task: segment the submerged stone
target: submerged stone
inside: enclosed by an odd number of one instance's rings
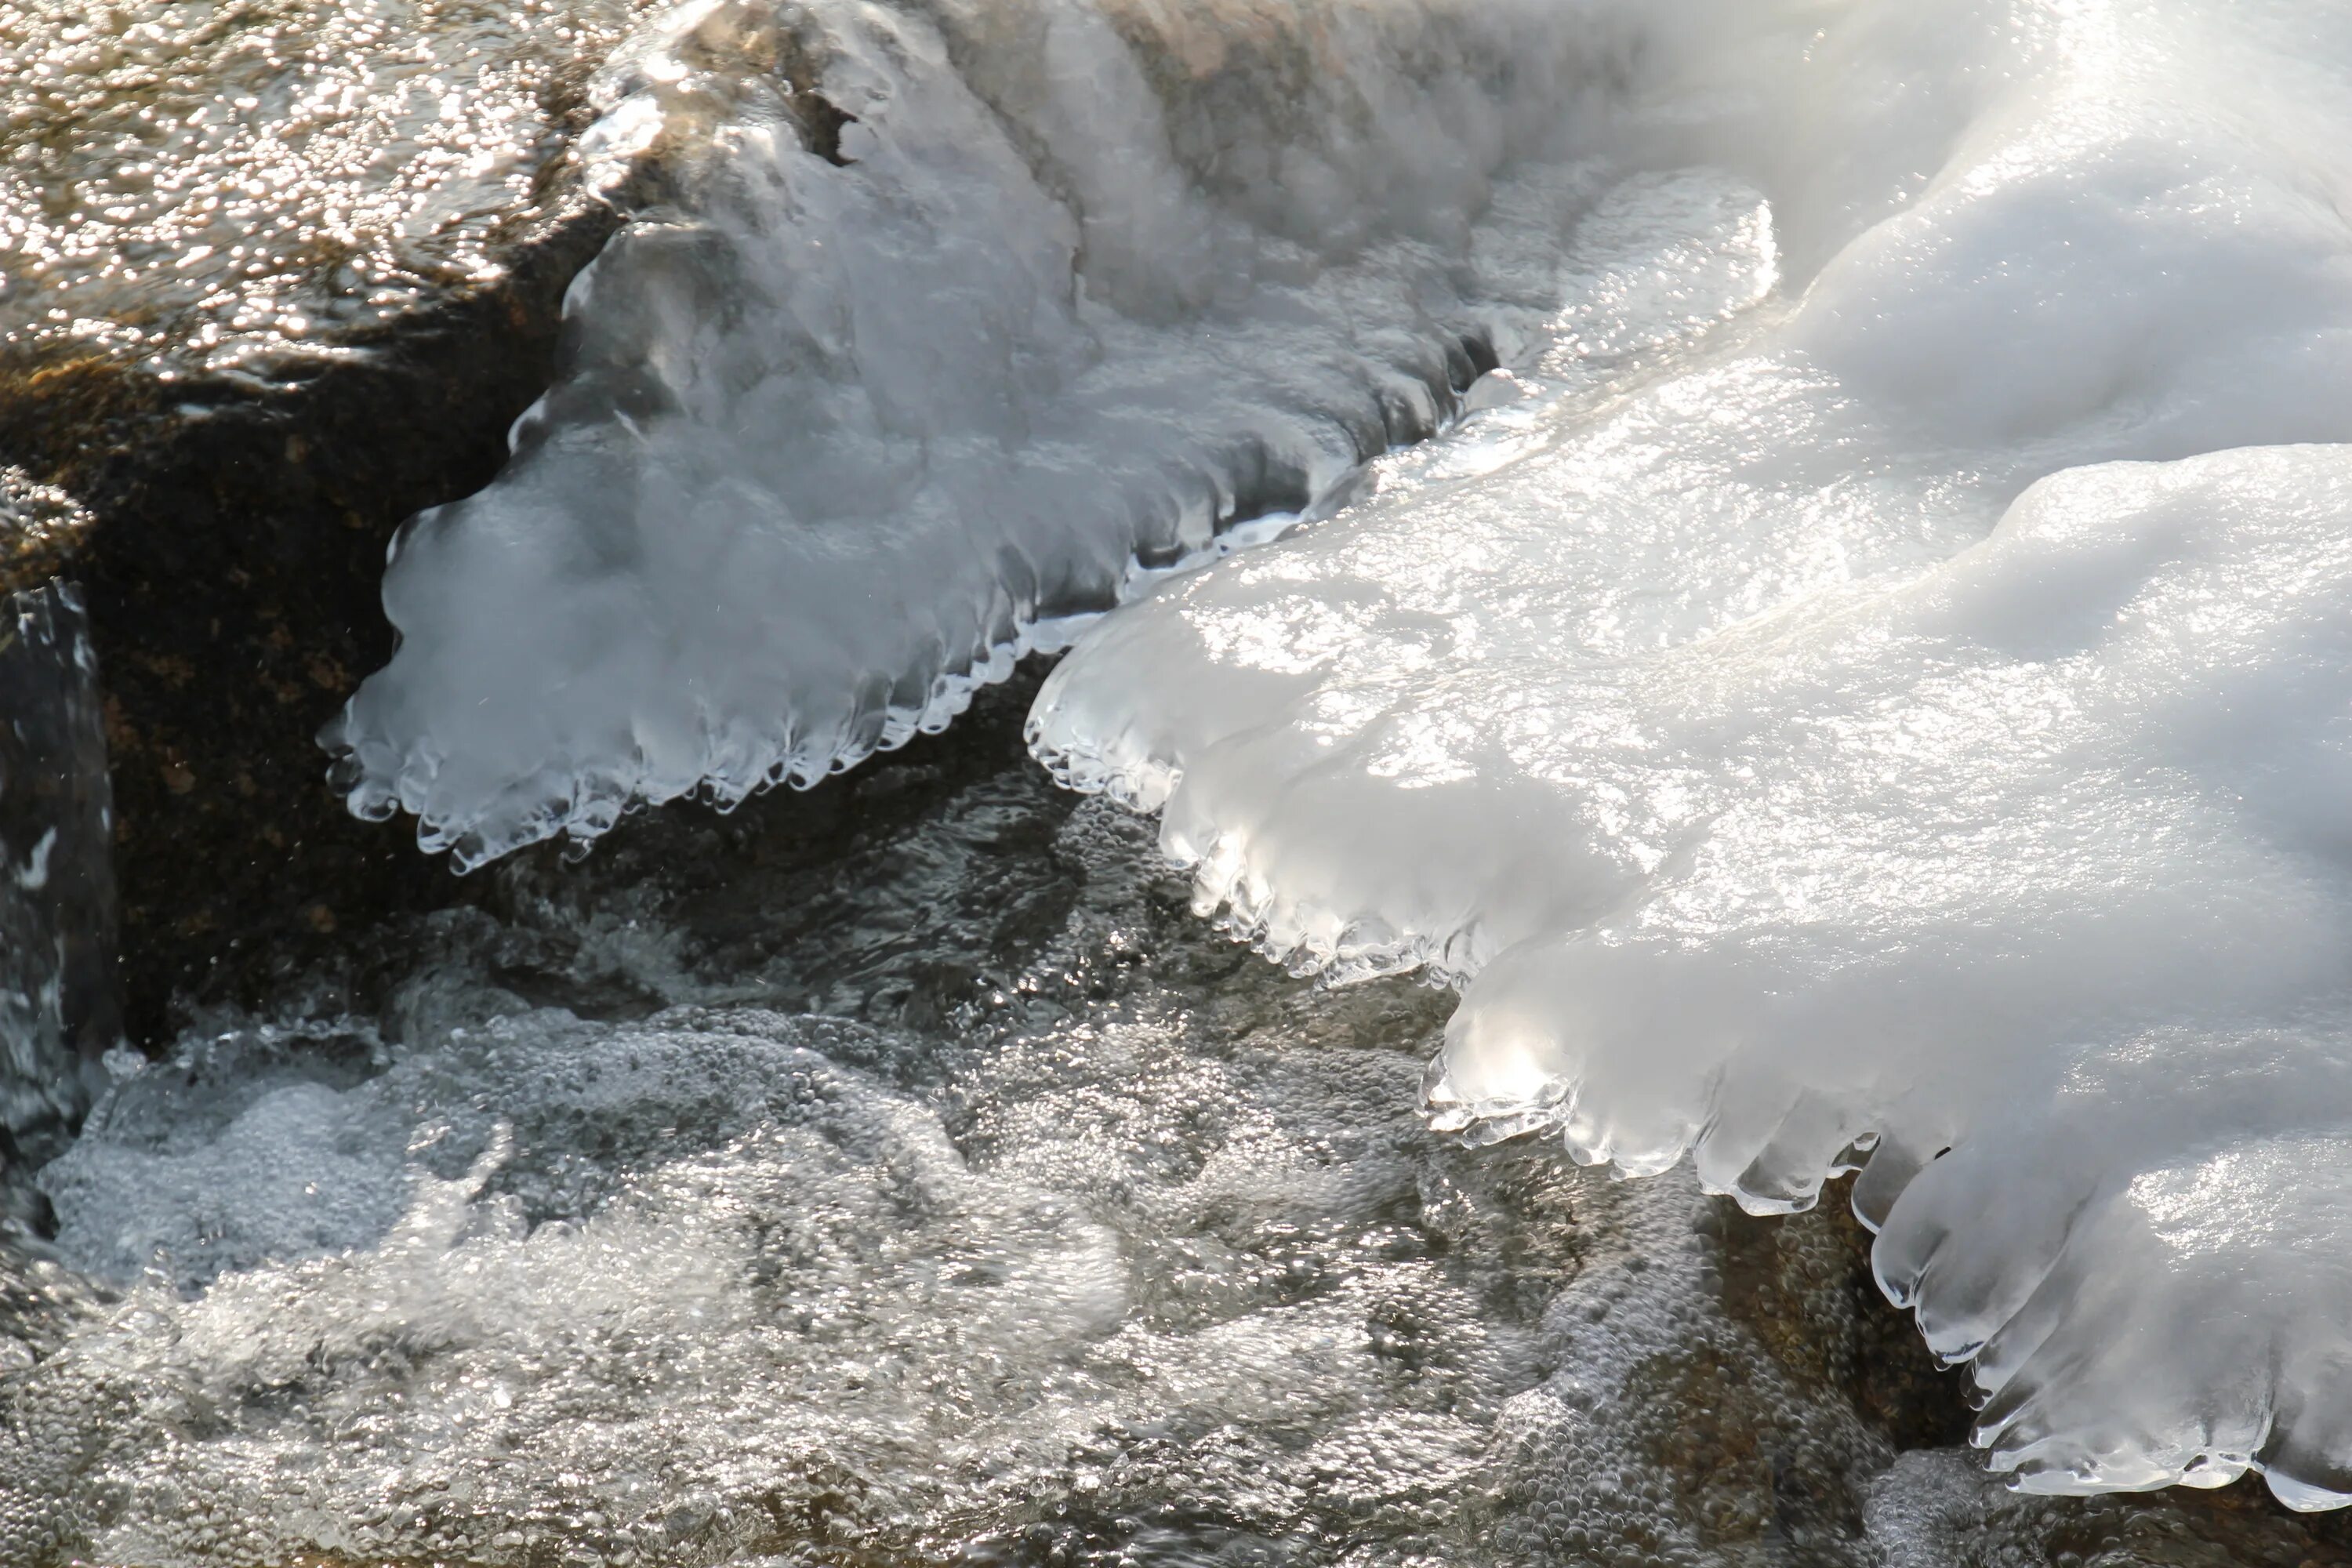
[[[495,283],[511,270],[513,250],[566,207],[563,155],[584,107],[586,78],[646,0],[588,0],[583,4],[459,0],[348,5],[311,0],[239,0],[206,7],[137,2],[95,7],[37,1],[0,5],[0,67],[12,83],[11,110],[0,128],[0,220],[8,285],[0,298],[0,338],[15,354],[142,368],[171,379],[238,371],[263,380],[291,379],[351,354],[352,332],[390,326],[457,289]]]

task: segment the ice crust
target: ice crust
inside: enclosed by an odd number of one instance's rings
[[[1763,1213],[1809,1206],[1827,1173],[1855,1166],[1881,1281],[1944,1357],[1969,1361],[1985,1405],[1975,1439],[2032,1489],[2221,1485],[2253,1468],[2296,1509],[2352,1501],[2352,25],[2338,6],[2071,4],[1832,6],[1805,62],[1752,110],[1780,130],[1714,154],[1754,195],[1689,175],[1621,185],[1579,233],[1598,298],[1613,339],[1565,317],[1439,442],[1380,460],[1338,515],[1123,608],[1082,637],[1032,715],[1035,749],[1065,782],[1163,813],[1162,845],[1195,875],[1196,906],[1295,969],[1339,981],[1420,967],[1464,990],[1427,1090],[1439,1124],[1490,1138],[1542,1129],[1630,1175],[1692,1161],[1703,1184]]]
[[[536,838],[594,838],[626,808],[701,789],[723,804],[786,780],[803,785],[953,718],[972,690],[1171,564],[1211,557],[1233,523],[1300,509],[1366,458],[1439,427],[1471,381],[1559,305],[1559,240],[1597,182],[1579,152],[1633,89],[1638,7],[1535,0],[1129,4],[779,4],[697,0],[667,13],[599,79],[591,172],[633,219],[574,287],[563,380],[517,427],[513,461],[486,492],[414,520],[395,544],[383,596],[402,645],[324,735],[355,812],[415,815],[422,844],[468,868]]]

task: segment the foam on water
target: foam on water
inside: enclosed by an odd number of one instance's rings
[[[2352,1496],[2352,1274],[2344,1170],[2352,910],[2345,805],[2352,680],[2352,32],[2338,7],[2099,2],[2070,5],[1860,5],[1832,9],[1786,101],[1783,130],[1717,153],[1754,194],[1696,203],[1699,175],[1621,186],[1577,240],[1644,286],[1594,289],[1617,340],[1566,319],[1453,436],[1380,462],[1341,514],[1124,609],[1090,631],[1045,686],[1032,721],[1038,752],[1066,782],[1163,813],[1162,844],[1196,876],[1196,905],[1295,968],[1342,980],[1425,966],[1465,990],[1428,1090],[1440,1123],[1490,1137],[1549,1128],[1581,1158],[1651,1173],[1689,1156],[1703,1182],[1765,1212],[1811,1205],[1827,1172],[1857,1163],[1882,1283],[1988,1399],[1977,1440],[2033,1489],[2072,1490],[2225,1482],[2254,1466],[2292,1506],[2335,1507]]]
[[[356,812],[417,816],[422,843],[467,867],[551,834],[593,839],[630,805],[703,788],[724,803],[787,779],[803,785],[949,720],[1024,650],[1066,642],[1071,617],[1107,608],[1156,567],[1208,555],[1230,524],[1306,506],[1366,458],[1437,428],[1477,372],[1517,347],[1562,300],[1558,241],[1600,178],[1578,159],[1674,56],[1651,37],[1670,8],[1512,0],[1148,6],[1109,3],[780,6],[759,0],[697,0],[667,15],[600,79],[589,161],[634,220],[574,288],[564,380],[518,427],[513,462],[488,491],[415,521],[397,543],[384,594],[402,647],[326,735]]]
[[[1013,773],[917,816],[882,870],[858,878],[867,914],[927,892],[887,954],[828,947],[842,921],[818,917],[793,952],[793,977],[867,1011],[907,973],[942,968],[973,936],[1014,961],[979,1023],[939,1031],[740,1007],[677,1006],[623,1024],[528,1006],[507,989],[587,962],[630,965],[665,997],[696,989],[676,901],[645,899],[667,957],[558,919],[532,932],[466,910],[413,942],[419,964],[380,1020],[239,1026],[117,1085],[72,1152],[45,1171],[63,1259],[120,1292],[75,1304],[55,1264],[21,1291],[0,1258],[0,1559],[13,1564],[451,1561],[502,1564],[943,1562],[1083,1565],[1759,1561],[1767,1542],[1863,1568],[1854,1510],[1894,1446],[1826,1369],[1868,1337],[1852,1247],[1818,1215],[1773,1239],[1725,1220],[1683,1180],[1613,1184],[1548,1151],[1468,1148],[1426,1135],[1411,1092],[1438,1015],[1412,987],[1310,994],[1191,929],[1138,822]],[[1059,884],[1068,917],[1024,939],[1037,884]],[[1765,1337],[1748,1315],[1780,1297],[1804,1335]],[[961,847],[1024,874],[972,884],[947,851]],[[578,944],[553,968],[521,958],[531,941]],[[17,1347],[19,1295],[40,1320]]]

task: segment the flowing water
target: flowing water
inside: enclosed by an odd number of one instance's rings
[[[1858,1231],[1839,1207],[1759,1223],[1678,1173],[1624,1183],[1538,1142],[1470,1145],[1424,1128],[1415,1092],[1451,1002],[1394,978],[1338,991],[1305,987],[1195,919],[1142,820],[1055,789],[1019,748],[1023,680],[957,731],[814,794],[633,821],[583,865],[529,856],[496,869],[482,902],[355,943],[346,967],[300,978],[272,1017],[224,1016],[116,1085],[73,1150],[42,1174],[58,1236],[0,1281],[0,1322],[16,1349],[0,1474],[0,1562],[36,1563],[1339,1563],[2011,1564],[2351,1561],[2274,1516],[2012,1497],[1958,1451],[1958,1393],[1874,1289]]]
[[[2037,1493],[2263,1485],[2301,1511],[2351,1498],[2351,876],[2342,792],[2352,746],[2352,30],[2332,5],[1846,0],[695,0],[646,19],[588,88],[583,174],[629,221],[570,297],[567,362],[496,484],[404,530],[384,587],[402,647],[322,736],[352,805],[490,879],[472,906],[367,936],[262,1015],[199,1019],[163,1061],[130,1063],[39,1184],[56,1235],[11,1263],[0,1562],[1926,1563],[2340,1562],[2342,1549],[2265,1500],[2055,1501],[2000,1491],[1958,1437]],[[822,781],[954,722],[893,764]]]
[[[0,1505],[5,1560],[209,1561],[1265,1563],[1598,1560],[1859,1562],[1868,1483],[1948,1402],[1870,1295],[1850,1230],[1816,1215],[1777,1237],[1746,1236],[1685,1181],[1617,1184],[1548,1151],[1464,1147],[1422,1127],[1414,1090],[1447,1007],[1440,993],[1396,982],[1341,993],[1307,990],[1193,921],[1137,819],[1061,794],[1016,752],[996,703],[992,753],[895,766],[818,798],[764,801],[734,817],[653,823],[577,870],[543,860],[506,871],[493,908],[437,916],[308,996],[309,1022],[237,1020],[117,1084],[71,1152],[44,1172],[60,1256],[109,1288],[35,1273],[24,1331],[43,1359],[16,1379]],[[1802,1335],[1754,1321],[1776,1305],[1808,1320]]]

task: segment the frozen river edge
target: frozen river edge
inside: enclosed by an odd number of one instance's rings
[[[1839,1200],[1790,1219],[1754,1221],[1675,1176],[1624,1184],[1526,1142],[1471,1151],[1420,1128],[1411,1095],[1447,999],[1401,981],[1323,992],[1297,983],[1197,922],[1139,820],[1055,790],[1021,749],[1024,676],[953,731],[809,794],[632,818],[583,865],[533,851],[492,872],[484,904],[365,932],[261,1016],[216,1017],[178,1058],[124,1081],[78,1152],[43,1179],[82,1259],[169,1259],[130,1292],[11,1253],[0,1546],[13,1563],[740,1561],[1240,1562],[1391,1561],[2199,1564],[2350,1562],[2336,1516],[2291,1517],[2250,1488],[2089,1500],[2013,1497],[1951,1447],[1966,1419],[1956,1389],[1871,1286],[1864,1237]],[[760,1113],[739,1056],[746,1039],[822,1058],[888,1117],[937,1116],[952,1186],[868,1211],[831,1178],[761,1198],[755,1174],[808,1156],[744,1152]],[[883,1312],[940,1246],[981,1275],[1064,1258],[1073,1235],[1123,1284],[1060,1321],[1067,1344],[1027,1342],[968,1289],[923,1286],[931,1319]],[[504,1120],[515,1148],[427,1237],[414,1207],[488,1151]],[[614,1049],[638,1064],[675,1052],[702,1088],[590,1089]],[[566,1309],[532,1281],[578,1279],[548,1248],[600,1239],[604,1295]],[[899,1368],[891,1397],[801,1373],[842,1356]],[[1000,1370],[935,1414],[916,1393],[973,1355]],[[1043,1183],[1075,1212],[1051,1224],[992,1194]],[[687,1215],[764,1213],[752,1239]],[[1286,1363],[1306,1381],[1270,1405],[1256,1388]],[[821,1300],[865,1329],[789,1324]],[[264,1264],[260,1258],[353,1247],[340,1262]],[[777,1235],[789,1212],[832,1242]],[[912,1258],[868,1250],[901,1226]]]

